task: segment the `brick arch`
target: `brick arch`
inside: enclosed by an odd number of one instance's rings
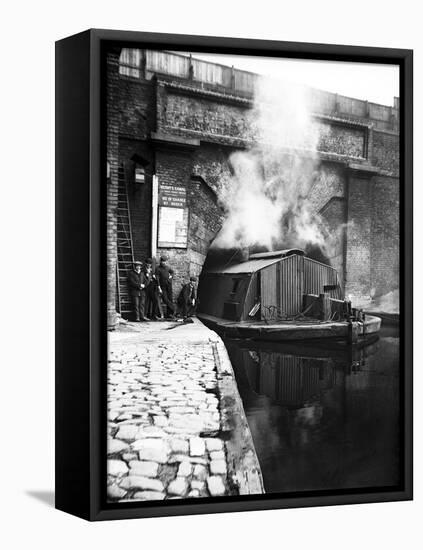
[[[223,210],[219,204],[217,195],[212,186],[202,177],[194,174],[191,178],[190,195],[189,241],[190,272],[199,277],[211,245],[222,227],[224,217]]]

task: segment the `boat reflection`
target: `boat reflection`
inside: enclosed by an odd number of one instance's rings
[[[266,492],[280,492],[390,486],[398,484],[399,440],[399,339],[395,330],[385,330],[378,341],[369,346],[358,349],[353,347],[333,349],[302,345],[225,340],[234,369],[258,456],[261,464]]]

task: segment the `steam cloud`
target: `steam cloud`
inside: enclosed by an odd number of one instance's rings
[[[233,153],[229,158],[233,174],[220,191],[219,200],[226,214],[222,228],[212,247],[227,248],[260,246],[270,250],[286,246],[306,247],[306,245],[316,245],[326,252],[330,244],[330,239],[323,220],[314,210],[308,197],[318,178],[319,161],[317,151],[319,136],[318,126],[312,119],[309,90],[304,87],[263,78],[258,83],[249,122],[254,145],[244,151]]]

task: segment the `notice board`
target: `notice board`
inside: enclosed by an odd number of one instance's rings
[[[158,247],[173,248],[186,248],[188,235],[188,212],[186,188],[180,185],[163,183],[159,182],[158,195]]]

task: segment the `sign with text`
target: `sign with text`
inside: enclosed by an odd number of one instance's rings
[[[188,224],[188,209],[161,206],[159,209],[158,247],[177,248],[187,248]]]
[[[158,247],[171,248],[186,248],[188,235],[188,214],[186,190],[184,187],[170,184],[163,184],[159,182],[158,205]]]
[[[186,193],[186,188],[177,185],[165,184],[159,183],[159,206],[167,207],[180,208],[186,208],[187,204]]]

